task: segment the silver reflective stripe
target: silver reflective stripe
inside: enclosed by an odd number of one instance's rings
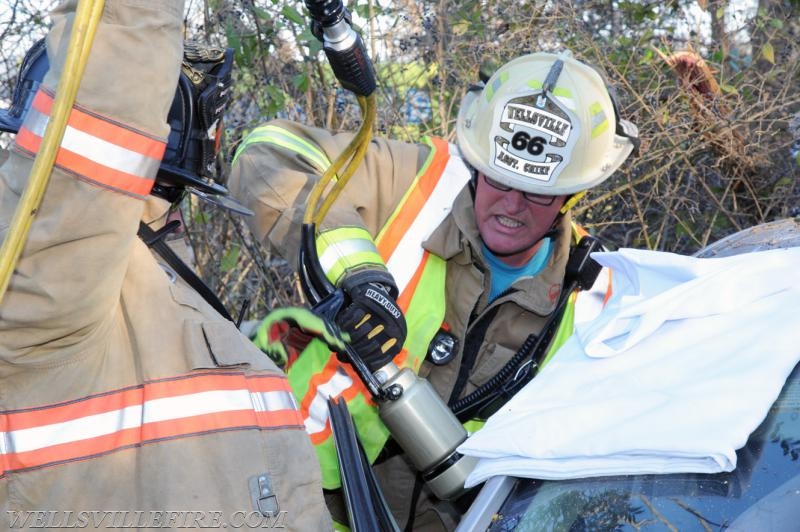
[[[371,252],[377,255],[378,251],[373,241],[365,239],[351,239],[329,245],[319,258],[321,266],[326,274],[332,270],[340,260],[345,259],[353,254],[365,252]]]
[[[262,143],[269,143],[282,147],[306,157],[311,164],[322,174],[331,164],[325,153],[308,141],[283,129],[272,125],[268,125],[253,130],[244,140],[241,146],[237,151],[233,160],[234,163],[247,146],[251,144]]]
[[[61,144],[61,148],[103,166],[138,177],[147,178],[156,174],[160,164],[160,160],[149,157],[84,132],[67,125]],[[50,118],[31,107],[25,122],[25,127],[35,135],[41,138],[44,134]]]
[[[308,416],[304,421],[307,433],[312,434],[325,430],[329,415],[327,401],[329,397],[335,397],[350,387],[353,383],[352,379],[346,374],[341,371],[336,371],[327,382],[318,385],[315,395],[309,407]]]
[[[286,409],[298,410],[298,406],[295,398],[292,393],[283,391],[273,391],[269,392],[250,392],[254,410],[261,412],[267,411],[288,410]]]

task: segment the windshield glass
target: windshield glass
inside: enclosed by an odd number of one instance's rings
[[[797,530],[800,521],[800,380],[800,365],[793,372],[765,420],[737,453],[737,468],[730,473],[623,476],[564,481],[519,480],[489,527],[491,531],[652,531],[712,531]]]

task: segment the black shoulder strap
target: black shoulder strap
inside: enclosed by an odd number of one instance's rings
[[[452,390],[448,403],[451,407],[457,400],[465,388],[470,373],[474,365],[479,350],[482,345],[490,324],[497,313],[499,306],[495,306],[479,318],[478,322],[474,323],[466,336],[464,343],[459,371],[456,382]]]
[[[234,321],[222,303],[216,295],[192,269],[182,261],[164,241],[163,237],[174,229],[181,222],[175,221],[167,224],[160,231],[154,231],[143,222],[140,222],[138,235],[147,246],[159,254],[173,270],[208,302],[222,316],[227,320]]]

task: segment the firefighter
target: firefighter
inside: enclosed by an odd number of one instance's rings
[[[331,520],[323,500],[319,465],[283,372],[194,290],[165,273],[136,234],[148,195],[154,188],[179,190],[188,183],[165,174],[196,167],[186,157],[169,151],[197,131],[167,126],[167,118],[181,70],[183,3],[170,0],[107,0],[47,189],[8,288],[0,304],[0,465],[0,512],[11,526],[83,527],[108,529],[129,527],[278,526],[300,531],[332,529]],[[50,68],[33,99],[0,173],[0,237],[7,238],[10,221],[26,185],[52,109],[76,13],[76,2],[69,1],[54,9],[46,46]],[[205,93],[204,103],[225,104],[224,96]],[[213,82],[208,92],[225,88],[223,83]],[[220,116],[210,115],[198,119],[215,121]]]
[[[568,54],[534,53],[509,61],[484,82],[469,89],[461,103],[457,124],[457,146],[436,138],[426,138],[416,145],[375,137],[362,163],[318,229],[317,248],[325,275],[346,293],[349,302],[335,319],[373,372],[392,359],[400,366],[411,367],[431,382],[440,396],[451,404],[488,382],[516,352],[531,333],[539,334],[559,300],[571,246],[576,242],[569,208],[590,188],[610,178],[638,144],[636,127],[620,118],[615,101],[599,72]],[[244,139],[235,156],[230,181],[231,193],[257,214],[251,219],[254,235],[296,265],[303,205],[315,181],[353,137],[277,119],[256,129]],[[311,436],[321,456],[325,489],[338,488],[325,410],[315,407],[322,396],[343,394],[358,425],[361,411],[371,406],[349,370],[330,357],[315,367],[303,362],[306,352],[288,370]],[[380,426],[366,427],[358,426],[368,458],[380,462],[376,466],[385,495],[401,528],[411,522],[415,529],[453,530],[460,513],[455,504],[428,504],[429,493],[400,456],[378,457],[388,436]]]

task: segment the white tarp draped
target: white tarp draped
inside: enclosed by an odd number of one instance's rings
[[[594,259],[613,270],[614,294],[603,311],[593,320],[576,326],[576,332],[541,373],[459,448],[461,453],[482,458],[466,483],[471,487],[495,475],[556,479],[626,474],[730,471],[736,467],[736,450],[744,445],[751,432],[760,424],[800,356],[800,248],[787,248],[705,260],[667,253],[625,249],[615,252],[593,254]]]

